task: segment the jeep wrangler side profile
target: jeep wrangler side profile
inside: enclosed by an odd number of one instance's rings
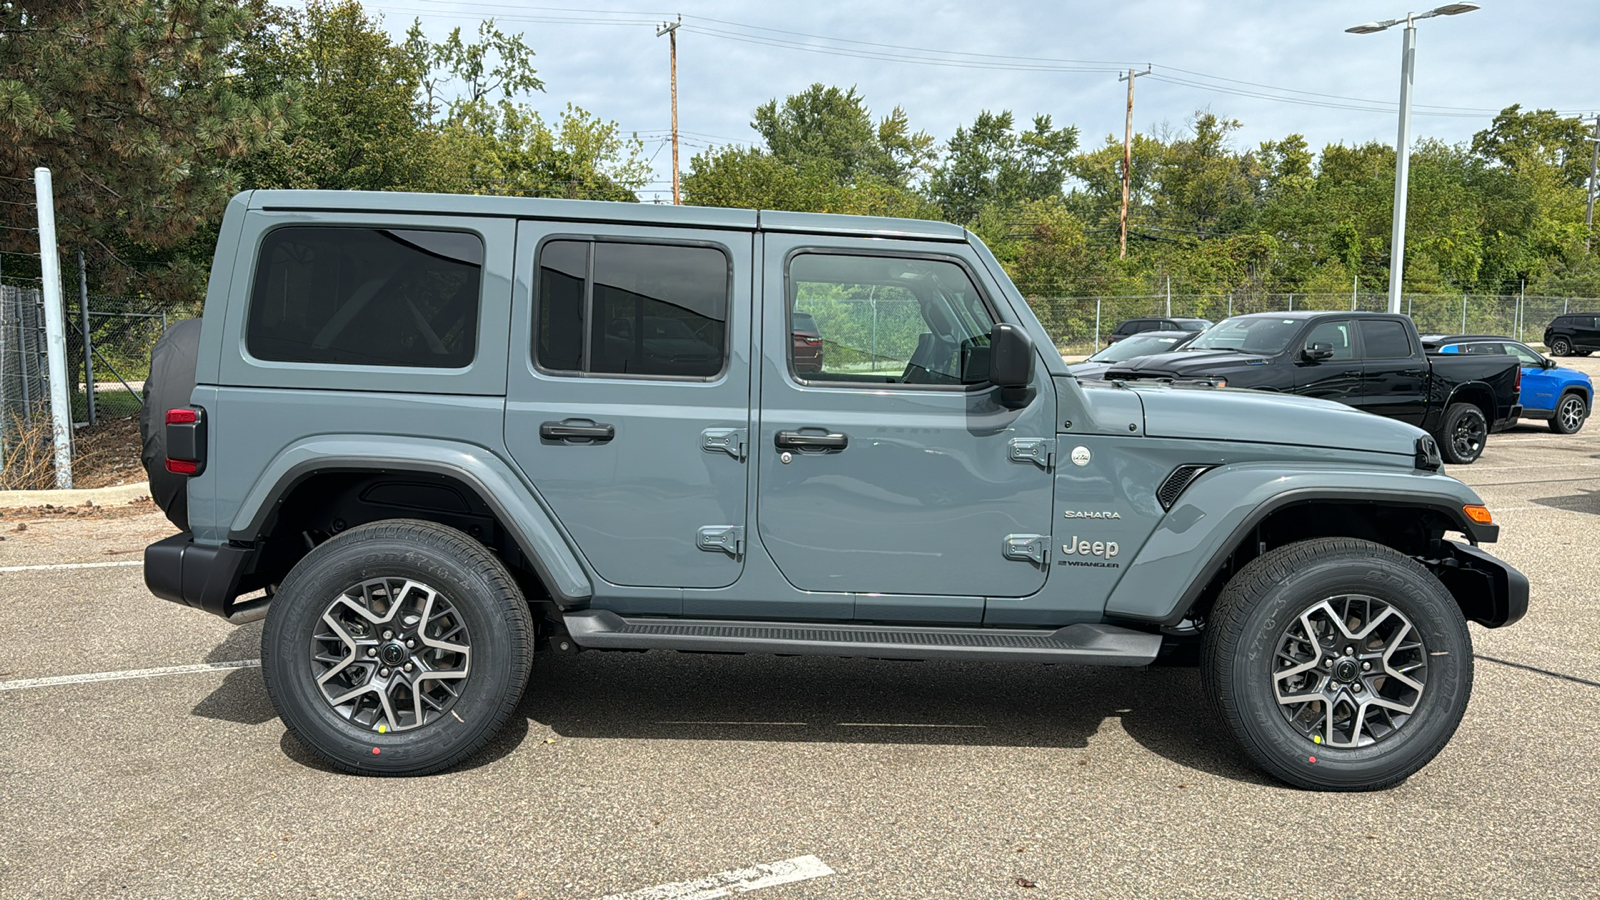
[[[145,437],[154,493],[183,532],[146,549],[145,580],[155,595],[241,622],[264,616],[263,677],[279,715],[300,742],[345,771],[389,776],[437,772],[475,753],[511,715],[528,681],[534,648],[645,649],[1140,666],[1197,648],[1209,698],[1246,753],[1271,775],[1306,788],[1361,791],[1396,784],[1428,763],[1453,734],[1468,702],[1474,665],[1467,620],[1499,628],[1526,613],[1527,579],[1479,548],[1499,531],[1473,490],[1442,472],[1437,445],[1417,428],[1327,401],[1201,386],[1077,382],[993,256],[965,229],[944,223],[807,214],[507,198],[328,192],[257,192],[238,195],[225,212],[200,325],[178,326],[155,352]]]

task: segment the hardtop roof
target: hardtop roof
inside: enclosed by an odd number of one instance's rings
[[[950,223],[912,219],[603,201],[421,193],[312,190],[262,190],[245,193],[247,205],[252,209],[275,210],[440,214],[618,224],[629,224],[864,236],[965,242],[969,235],[964,228]]]

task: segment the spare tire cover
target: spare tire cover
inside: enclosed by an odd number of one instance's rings
[[[201,319],[190,319],[171,325],[152,348],[150,373],[144,387],[143,406],[140,413],[140,429],[142,441],[142,462],[148,478],[152,498],[175,526],[184,531],[189,530],[187,515],[187,476],[166,471],[165,414],[168,409],[188,407],[196,384],[196,361],[201,329]]]

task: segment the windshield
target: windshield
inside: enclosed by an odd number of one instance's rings
[[[1117,363],[1137,357],[1167,352],[1183,338],[1173,335],[1148,335],[1131,336],[1088,357],[1085,362]]]
[[[1242,316],[1225,320],[1211,327],[1183,349],[1187,351],[1196,350],[1229,350],[1262,355],[1273,355],[1284,351],[1303,323],[1301,319],[1266,316]]]

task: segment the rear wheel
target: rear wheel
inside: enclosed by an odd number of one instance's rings
[[[364,775],[420,775],[448,768],[481,748],[510,717],[524,689],[531,667],[533,629],[529,608],[507,569],[480,544],[457,530],[418,520],[390,520],[357,527],[322,544],[295,566],[273,597],[263,634],[263,674],[271,700],[286,726],[302,744],[338,768]]]
[[[1548,346],[1552,356],[1566,356],[1571,354],[1572,350],[1572,345],[1569,339],[1562,337],[1554,337]]]
[[[1254,560],[1230,581],[1214,608],[1204,642],[1204,684],[1209,700],[1247,753],[1269,774],[1303,788],[1344,791],[1375,790],[1398,784],[1432,760],[1454,734],[1469,701],[1473,672],[1471,640],[1460,608],[1435,577],[1418,563],[1387,547],[1367,541],[1329,537],[1287,545]]]
[[[1550,429],[1559,434],[1574,434],[1582,428],[1588,413],[1588,403],[1579,392],[1570,392],[1563,395],[1558,403],[1554,414],[1549,421]]]
[[[1444,461],[1453,464],[1470,464],[1480,456],[1485,446],[1489,426],[1482,410],[1470,403],[1456,403],[1450,405],[1446,410],[1441,431],[1437,438]]]

